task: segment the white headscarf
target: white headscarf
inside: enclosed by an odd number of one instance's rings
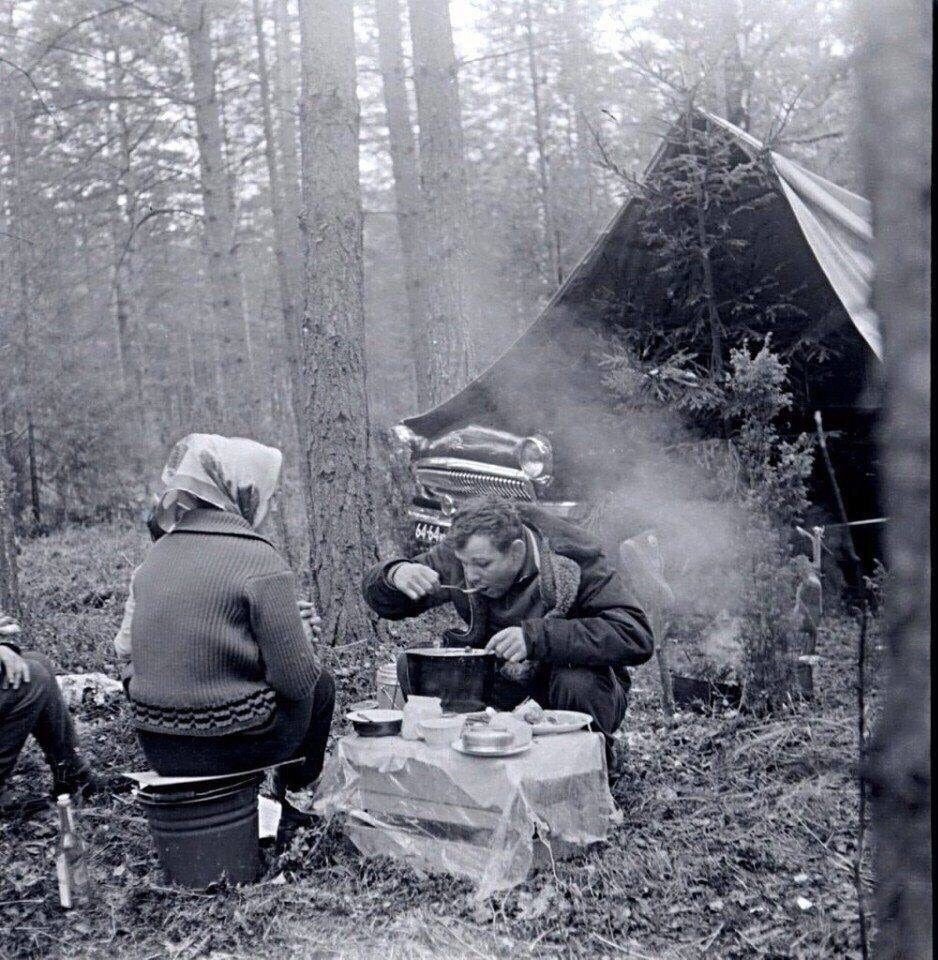
[[[198,505],[199,501],[241,516],[255,529],[262,523],[278,485],[283,456],[279,450],[245,438],[228,438],[217,435],[192,433],[175,444],[160,478],[166,487],[157,509],[157,522],[166,531],[171,530],[183,512]]]

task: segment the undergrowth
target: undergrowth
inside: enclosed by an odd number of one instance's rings
[[[851,957],[860,955],[853,871],[857,815],[854,623],[841,618],[825,624],[818,644],[823,659],[816,698],[768,721],[729,713],[679,715],[669,728],[660,713],[655,665],[636,671],[625,735],[629,746],[625,770],[613,789],[624,818],[607,843],[531,876],[521,887],[478,905],[467,882],[446,876],[426,876],[391,860],[360,858],[335,820],[301,833],[281,858],[270,858],[262,883],[198,893],[167,886],[159,870],[145,823],[120,773],[143,767],[123,705],[79,716],[84,749],[109,781],[110,791],[81,810],[98,891],[91,906],[66,914],[58,906],[54,866],[55,824],[50,812],[28,819],[13,816],[0,826],[3,865],[0,883],[0,958],[234,958],[625,957],[661,960]],[[66,671],[115,670],[109,644],[118,623],[130,573],[147,548],[143,534],[117,526],[71,530],[26,544],[20,560],[28,619],[23,642],[48,654]],[[346,733],[346,704],[373,693],[375,668],[410,643],[427,642],[444,624],[439,615],[432,620],[394,625],[382,650],[367,650],[354,643],[323,653],[339,680],[334,736]],[[7,786],[22,797],[44,788],[49,777],[36,748],[29,747]]]

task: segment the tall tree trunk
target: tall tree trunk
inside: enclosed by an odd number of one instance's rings
[[[109,139],[117,143],[117,153],[111,164],[114,171],[111,226],[113,255],[112,280],[122,390],[129,399],[140,430],[138,448],[142,465],[150,443],[139,346],[136,341],[133,315],[134,305],[134,261],[136,245],[134,231],[138,208],[138,193],[133,161],[133,147],[124,98],[124,67],[120,45],[115,42],[111,48],[113,52],[113,74],[110,69],[107,46],[103,48],[106,89],[113,103],[113,112],[109,107],[107,116]]]
[[[685,114],[685,132],[691,155],[687,164],[687,171],[693,186],[695,202],[696,247],[701,273],[701,283],[704,291],[707,322],[710,335],[710,374],[716,382],[722,378],[724,368],[723,347],[723,326],[718,307],[710,253],[711,244],[706,222],[706,212],[708,205],[704,175],[700,167],[706,168],[707,157],[701,158],[701,162],[697,163],[701,142],[693,128],[691,111],[689,107]]]
[[[375,620],[362,599],[360,588],[361,571],[376,560],[373,485],[369,445],[369,415],[365,380],[362,211],[359,178],[359,106],[356,93],[355,46],[352,5],[345,0],[300,0],[303,75],[302,124],[303,231],[305,242],[305,307],[302,325],[304,373],[302,404],[307,421],[317,426],[308,433],[304,452],[312,480],[309,511],[310,559],[315,601],[322,613],[324,642],[377,639]]]
[[[0,222],[4,236],[0,237],[0,360],[5,370],[18,371],[18,359],[14,331],[14,293],[17,283],[17,247],[21,233],[21,226],[15,219],[16,210],[12,195],[14,191],[13,176],[0,175]],[[0,377],[0,429],[3,443],[0,452],[0,469],[6,460],[4,508],[12,524],[18,524],[26,502],[25,471],[18,442],[14,392],[13,388],[18,377]],[[15,156],[16,114],[21,96],[20,78],[13,73],[10,63],[15,53],[13,42],[16,37],[12,4],[6,4],[5,16],[6,41],[0,49],[5,56],[0,63],[0,149],[11,158]]]
[[[590,145],[592,140],[587,113],[587,104],[590,99],[584,78],[584,68],[591,58],[589,35],[592,23],[588,2],[584,8],[579,0],[565,0],[564,7],[565,33],[568,46],[564,60],[573,102],[575,143],[577,162],[577,176],[586,198],[588,211],[592,217],[595,204],[594,192],[595,188],[592,167]]]
[[[872,299],[884,332],[886,400],[881,439],[884,490],[890,519],[885,540],[892,583],[886,601],[888,668],[885,701],[870,756],[869,777],[872,789],[878,935],[875,955],[882,960],[922,960],[933,955],[930,804],[930,418],[930,257],[932,9],[920,0],[899,0],[887,5],[865,0],[860,4],[864,41],[859,65],[863,105],[861,131],[868,194],[873,204],[875,275]]]
[[[306,425],[304,419],[298,416],[295,398],[301,395],[299,318],[297,312],[299,299],[298,252],[299,238],[298,223],[289,224],[284,202],[283,182],[277,160],[276,139],[274,128],[264,23],[260,0],[252,0],[258,59],[265,153],[268,174],[272,217],[274,229],[274,244],[287,369],[290,374],[289,394],[290,418],[294,421],[296,436],[300,439],[300,449],[305,450]],[[286,506],[292,499],[285,484],[283,502],[277,516],[290,562],[295,562],[293,542],[288,530]],[[274,409],[276,432],[284,440],[289,432],[281,405],[277,403]],[[304,456],[300,472],[304,480],[304,488],[309,490],[311,479]],[[292,138],[292,114],[289,131]]]
[[[538,159],[538,182],[545,241],[548,252],[551,283],[562,283],[559,234],[554,219],[550,185],[549,164],[541,99],[541,86],[536,53],[533,20],[530,0],[523,0],[523,18],[531,86],[534,122],[534,136]]]
[[[30,274],[31,260],[28,236],[31,213],[28,200],[30,191],[26,183],[26,173],[32,127],[34,118],[29,97],[23,92],[14,108],[12,146],[10,161],[11,188],[10,195],[10,218],[15,227],[16,234],[13,242],[16,301],[13,324],[19,331],[22,351],[19,364],[23,409],[26,420],[26,452],[30,491],[29,500],[34,523],[41,524],[38,470],[36,455],[33,386],[32,378],[31,305]]]
[[[184,31],[186,35],[193,91],[200,161],[200,183],[204,212],[204,237],[206,247],[212,311],[219,341],[219,396],[224,408],[215,412],[219,425],[227,430],[244,424],[246,412],[237,401],[246,372],[243,333],[245,326],[235,240],[235,229],[229,185],[224,164],[221,116],[216,92],[215,69],[211,38],[210,4],[205,0],[185,0]]]
[[[286,0],[274,0],[275,16],[275,38],[277,55],[276,88],[278,145],[282,167],[282,198],[284,213],[285,244],[294,290],[295,303],[294,312],[298,316],[302,309],[302,246],[299,228],[299,220],[301,207],[299,170],[297,147],[297,103],[298,85],[296,79],[291,23]]]
[[[291,256],[287,248],[287,229],[280,172],[276,154],[276,140],[274,131],[263,17],[260,0],[252,0],[260,85],[265,157],[268,174],[271,210],[274,232],[274,249],[280,302],[284,333],[288,347],[295,351],[298,346],[298,323],[296,317],[296,284],[291,267]],[[295,363],[291,363],[290,368],[295,374],[297,367]],[[294,375],[294,389],[297,380]]]
[[[300,192],[300,181],[297,142],[298,86],[296,75],[292,25],[286,0],[274,0],[276,63],[276,96],[278,145],[283,174],[283,200],[288,230],[292,231],[287,238],[291,243],[294,237],[299,238]],[[296,263],[301,261],[300,242],[297,238]],[[298,268],[297,275],[301,277],[302,269]]]
[[[718,109],[726,119],[748,131],[750,127],[749,98],[752,75],[743,55],[740,18],[736,0],[716,0],[711,9],[712,39],[719,45],[717,52],[718,61],[715,65],[715,78],[720,104]]]
[[[21,614],[12,505],[12,477],[9,465],[4,454],[0,450],[0,610],[17,619]]]
[[[299,172],[297,148],[297,99],[298,87],[295,76],[292,31],[286,0],[275,0],[275,37],[277,48],[277,85],[278,141],[282,172],[282,191],[284,246],[292,293],[294,322],[286,332],[287,358],[291,372],[291,389],[289,395],[289,406],[293,413],[294,430],[288,432],[295,435],[302,450],[306,448],[307,425],[300,400],[302,392],[297,380],[302,356],[299,322],[303,314],[304,298],[304,274],[300,228],[301,203],[299,189]],[[304,495],[308,496],[311,485],[305,460],[301,463]]]
[[[32,386],[31,356],[33,348],[31,334],[31,325],[28,310],[28,285],[24,274],[22,285],[22,296],[26,308],[23,314],[23,343],[24,347],[23,376],[26,389],[25,405],[26,423],[26,441],[30,486],[30,505],[34,523],[39,527],[42,521],[40,501],[39,474],[37,457],[33,391]]]
[[[428,380],[431,405],[441,402],[465,385],[469,375],[470,347],[467,300],[468,270],[465,230],[468,213],[468,203],[457,72],[449,11],[448,0],[409,0],[410,24],[414,61],[415,86],[419,131],[420,165],[427,253],[428,351]]]
[[[219,110],[222,138],[222,158],[228,190],[229,218],[232,225],[232,249],[238,286],[238,294],[242,327],[244,368],[242,372],[241,391],[249,402],[243,418],[253,436],[257,434],[260,403],[256,373],[251,317],[244,275],[242,246],[237,237],[237,224],[239,220],[239,198],[238,175],[234,158],[236,153],[231,142],[224,102],[219,100]]]
[[[432,406],[427,347],[427,321],[428,307],[424,273],[426,253],[422,237],[421,200],[415,141],[408,102],[402,44],[400,0],[376,0],[379,56],[394,181],[397,226],[403,254],[405,287],[408,304],[411,350],[414,366],[418,409],[425,410]]]

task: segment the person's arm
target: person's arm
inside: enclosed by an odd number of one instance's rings
[[[399,620],[418,616],[432,608],[451,601],[453,597],[445,591],[436,592],[432,590],[419,598],[412,598],[396,586],[392,579],[403,565],[420,566],[426,568],[424,579],[430,589],[434,580],[439,584],[457,584],[462,576],[461,566],[449,545],[443,542],[416,556],[412,560],[398,559],[380,562],[369,569],[364,576],[362,590],[365,601],[381,617],[392,620]]]
[[[131,626],[135,603],[133,589],[133,577],[136,573],[136,568],[131,577],[121,623],[113,641],[114,650],[122,667],[122,676],[124,668],[129,667],[132,659]]]
[[[290,700],[300,700],[309,696],[319,677],[321,669],[312,644],[305,634],[296,598],[296,581],[289,569],[251,578],[246,585],[246,595],[249,608],[252,633],[260,648],[265,670],[265,679],[273,690]]]
[[[621,668],[646,663],[653,653],[653,634],[645,613],[626,590],[620,574],[600,558],[584,568],[574,616],[569,619],[555,618],[539,618],[525,621],[522,628],[528,658],[560,665]]]
[[[22,683],[29,683],[31,679],[28,662],[20,654],[18,647],[5,641],[0,644],[0,685],[4,689],[18,689]]]
[[[21,652],[19,646],[9,638],[19,635],[21,632],[20,624],[12,617],[4,613],[0,609],[0,644],[9,648],[18,654]]]

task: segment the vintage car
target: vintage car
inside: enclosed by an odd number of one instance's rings
[[[562,484],[556,482],[552,444],[545,436],[520,436],[504,431],[474,424],[448,431],[432,439],[421,436],[404,424],[395,427],[396,435],[410,448],[413,476],[417,490],[408,512],[414,523],[415,538],[420,543],[431,544],[442,538],[460,504],[474,497],[493,494],[512,500],[537,502],[558,515],[573,518],[581,517],[581,505],[574,500],[564,499]]]
[[[596,360],[596,348],[609,333],[610,304],[645,283],[645,301],[661,309],[649,315],[667,317],[666,283],[648,297],[651,269],[636,234],[643,201],[636,196],[626,202],[528,330],[478,378],[436,408],[404,420],[394,431],[406,446],[417,491],[409,508],[417,541],[426,545],[443,537],[454,512],[468,499],[486,493],[539,503],[549,510],[574,519],[587,515],[598,494],[615,488],[629,464],[630,452],[621,414],[614,412]],[[797,402],[790,428],[814,430],[814,411],[822,410],[837,471],[842,472],[850,518],[878,516],[873,443],[881,349],[878,322],[867,303],[870,272],[870,218],[868,202],[765,148],[747,133],[710,114],[695,111],[694,122],[715,124],[736,143],[740,158],[766,157],[778,181],[773,200],[739,222],[757,269],[775,270],[788,289],[798,290],[799,328],[773,333],[775,345],[807,335],[836,346],[822,359],[793,366],[790,375]],[[822,475],[816,481],[818,497],[831,501],[828,478]],[[674,142],[666,137],[648,170],[667,156]]]

